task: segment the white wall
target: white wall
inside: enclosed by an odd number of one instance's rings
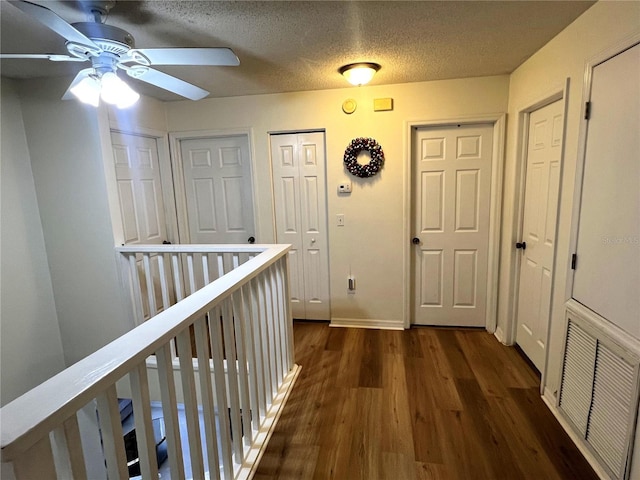
[[[409,242],[404,233],[403,190],[404,170],[408,164],[406,145],[407,132],[406,121],[448,119],[504,112],[507,108],[508,76],[477,78],[393,85],[203,100],[196,103],[188,101],[166,103],[168,131],[252,128],[253,158],[258,180],[256,186],[258,231],[257,242],[266,243],[274,242],[273,205],[268,137],[268,132],[326,129],[328,212],[332,318],[402,321],[404,279],[403,242]],[[378,175],[369,179],[359,179],[350,175],[343,167],[344,150],[352,139],[361,136],[374,137],[385,151],[385,166]],[[389,112],[373,112],[373,98],[394,98],[394,110]],[[357,100],[357,111],[351,115],[344,114],[340,106],[348,97]],[[346,180],[352,181],[353,192],[348,196],[337,197],[337,185]],[[355,295],[347,294],[347,276],[350,271],[356,277],[357,287]],[[345,227],[334,226],[337,213],[345,214]]]
[[[13,81],[2,78],[1,83],[1,199],[0,262],[2,266],[0,278],[0,337],[1,341],[0,366],[1,396],[0,405],[4,405],[60,371],[64,368],[64,358],[44,240],[19,98]]]
[[[60,101],[68,82],[64,79],[23,81],[20,86],[24,121],[42,223],[66,365],[74,363],[129,330],[133,320],[124,305],[114,250],[114,239],[108,203],[103,156],[110,153],[110,149],[103,150],[102,138],[105,128],[100,118],[106,119],[106,112],[101,116],[94,108],[72,101]]]

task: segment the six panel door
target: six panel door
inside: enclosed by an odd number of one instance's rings
[[[424,325],[459,326],[486,326],[486,294],[488,243],[490,215],[493,125],[461,125],[417,128],[414,132],[412,170],[413,188],[413,294],[412,323]]]
[[[521,239],[527,246],[521,250],[520,274],[518,296],[516,342],[539,370],[543,371],[546,355],[546,343],[550,315],[554,257],[561,161],[562,156],[563,120],[563,102],[559,100],[530,113],[527,153],[523,227]]]

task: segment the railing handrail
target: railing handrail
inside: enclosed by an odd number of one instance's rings
[[[273,247],[273,244],[174,244],[163,244],[137,245],[133,244],[120,246],[115,248],[116,252],[121,253],[260,253]]]
[[[209,311],[235,291],[265,270],[288,252],[290,245],[240,245],[254,250],[263,249],[262,253],[251,259],[130,331],[39,385],[0,409],[2,462],[9,462],[39,441],[45,433],[51,431],[131,370],[131,366],[139,364],[205,313]],[[146,246],[118,247],[116,251],[126,253],[139,252],[148,247],[154,251],[193,251],[190,246],[167,245],[163,246]],[[218,251],[216,246],[209,245],[209,251]]]

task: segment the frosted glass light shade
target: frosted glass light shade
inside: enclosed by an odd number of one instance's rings
[[[338,71],[353,85],[360,86],[369,83],[375,74],[381,67],[376,63],[357,63],[343,66]]]
[[[101,89],[100,80],[93,76],[86,76],[76,85],[70,89],[70,92],[83,103],[96,107],[98,107],[100,98]]]
[[[132,89],[113,72],[106,72],[101,79],[101,89],[100,96],[103,101],[110,104],[115,105],[119,108],[126,108],[137,102],[139,98],[139,94]]]

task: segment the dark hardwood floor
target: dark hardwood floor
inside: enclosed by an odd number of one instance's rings
[[[541,399],[539,393],[539,377],[515,349],[503,346],[492,336],[483,331],[422,328],[400,331],[331,328],[325,323],[296,323],[294,327],[296,362],[302,366],[302,370],[258,468],[255,479],[421,480],[426,479],[545,479],[598,479]]]

